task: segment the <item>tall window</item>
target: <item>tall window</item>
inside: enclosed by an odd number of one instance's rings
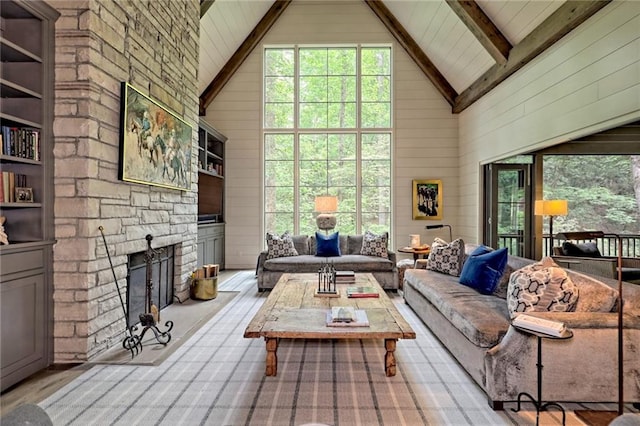
[[[337,47],[282,47],[266,48],[264,54],[264,112],[263,125],[264,147],[264,218],[266,231],[280,233],[288,230],[294,233],[311,234],[316,230],[314,200],[317,195],[333,195],[338,197],[337,230],[347,234],[360,233],[367,229],[376,232],[391,231],[391,146],[392,142],[391,91],[391,48],[387,46],[341,46]]]

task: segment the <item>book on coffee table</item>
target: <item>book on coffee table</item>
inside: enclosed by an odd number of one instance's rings
[[[377,290],[373,287],[367,286],[359,286],[355,287],[347,287],[347,297],[352,298],[378,298],[379,294]]]
[[[327,310],[326,325],[332,327],[367,327],[370,325],[365,310],[358,310],[352,307],[334,307],[328,311]]]

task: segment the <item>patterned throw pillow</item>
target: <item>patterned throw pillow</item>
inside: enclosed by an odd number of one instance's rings
[[[281,257],[293,256],[297,256],[298,254],[297,250],[296,250],[291,236],[287,230],[282,236],[278,236],[267,232],[266,238],[268,251],[266,258],[271,259]]]
[[[362,247],[360,254],[365,255],[374,256],[384,258],[388,258],[387,246],[388,236],[387,232],[381,235],[375,234],[369,231],[366,231],[363,237]]]
[[[508,308],[512,318],[521,312],[570,312],[575,310],[575,306],[578,299],[578,289],[564,270],[557,265],[549,256],[538,262],[524,267],[512,273],[509,282],[507,297]]]
[[[457,239],[448,244],[442,239],[436,238],[432,244],[430,253],[427,262],[427,269],[433,270],[455,276],[459,276],[465,259],[465,247],[463,239]]]

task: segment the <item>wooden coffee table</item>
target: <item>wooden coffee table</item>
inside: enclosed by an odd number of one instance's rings
[[[314,273],[307,274],[283,274],[269,296],[245,330],[244,338],[255,338],[264,337],[266,342],[266,376],[273,376],[277,375],[277,347],[279,338],[300,339],[384,339],[385,352],[385,376],[396,376],[396,361],[394,353],[398,339],[416,339],[415,333],[398,311],[372,274],[356,273],[356,286],[373,286],[379,291],[379,298],[346,298],[346,287],[355,285],[338,284],[340,297],[316,297],[314,293],[317,287],[318,276]],[[326,315],[332,306],[352,306],[366,311],[370,326],[366,327],[327,327],[326,322]]]

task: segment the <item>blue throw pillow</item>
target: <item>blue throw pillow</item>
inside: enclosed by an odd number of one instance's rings
[[[464,285],[471,287],[483,294],[489,294],[493,293],[507,265],[508,252],[507,248],[503,248],[496,250],[492,250],[485,246],[480,246],[474,250],[464,263],[459,282]]]
[[[326,235],[316,232],[316,256],[327,257],[337,257],[341,255],[339,244],[339,232],[336,232],[330,235]]]

